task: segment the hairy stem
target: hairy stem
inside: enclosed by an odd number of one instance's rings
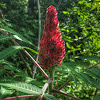
[[[42,100],[43,96],[48,86],[53,80],[52,77],[51,79],[50,77],[44,85],[42,89],[43,93],[42,95],[40,95],[38,100]]]
[[[53,82],[54,82],[54,77],[55,71],[55,67],[52,67],[52,70],[49,70],[49,77],[53,79],[53,80],[49,85],[48,89],[48,93],[51,94],[52,94],[52,90],[54,86]]]

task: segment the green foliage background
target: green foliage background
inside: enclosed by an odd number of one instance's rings
[[[95,66],[95,68],[89,70],[83,71],[85,69],[100,61],[100,1],[98,0],[40,0],[41,17],[42,29],[41,33],[43,34],[44,23],[46,16],[46,11],[47,7],[51,4],[57,8],[58,13],[59,27],[63,38],[65,42],[66,55],[63,61],[63,64],[56,69],[55,76],[55,84],[57,80],[58,79],[58,83],[55,87],[55,89],[59,89],[59,87],[65,83],[68,80],[73,77],[73,81],[69,82],[61,91],[65,93],[67,93],[83,100],[94,100],[98,100],[96,96],[100,96],[100,65]],[[15,90],[10,89],[10,85],[5,82],[11,83],[11,79],[16,82],[19,77],[25,82],[30,84],[35,85],[40,88],[41,88],[46,81],[44,77],[41,73],[39,69],[37,69],[36,75],[34,80],[30,77],[26,67],[25,66],[21,58],[17,52],[20,51],[22,54],[30,70],[32,70],[33,64],[33,63],[21,50],[26,47],[27,47],[29,53],[35,58],[36,58],[37,54],[36,49],[37,51],[38,39],[38,13],[37,0],[31,0],[33,5],[29,6],[29,2],[26,0],[0,0],[0,8],[2,11],[3,17],[4,19],[0,18],[0,29],[1,29],[8,33],[10,32],[12,36],[11,38],[9,38],[5,36],[0,33],[0,65],[18,77],[15,78],[9,75],[5,72],[5,70],[0,69],[0,83],[1,87],[0,92],[0,97],[1,99],[6,97],[13,96],[23,95],[27,93],[22,93],[23,91],[18,92]],[[21,48],[17,47],[13,47],[14,44],[9,40],[13,37],[15,40],[17,38],[13,35],[16,35],[20,37],[24,42],[21,41],[17,39],[16,41],[20,44],[23,46]],[[58,94],[55,96],[61,99],[59,100],[74,100],[70,98],[69,97]],[[10,52],[8,55],[3,56],[5,53]],[[30,50],[29,48],[33,49],[35,51]],[[58,77],[60,73],[60,77],[59,80],[58,78]],[[35,84],[36,80],[38,84]],[[6,83],[3,86],[2,83]],[[33,100],[31,97],[29,100]],[[4,22],[7,26],[5,27]],[[17,85],[20,86],[20,83]],[[4,51],[2,50],[7,49]],[[33,99],[36,100],[36,98]],[[21,99],[24,100],[26,99]]]

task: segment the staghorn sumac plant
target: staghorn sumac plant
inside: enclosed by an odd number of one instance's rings
[[[12,40],[8,42],[11,42],[9,47],[1,51],[0,52],[0,100],[4,99],[7,100],[19,98],[19,100],[22,98],[25,100],[36,100],[36,99],[40,100],[44,99],[45,100],[59,100],[55,97],[57,97],[56,93],[63,95],[64,98],[62,99],[62,95],[60,98],[61,100],[69,99],[68,97],[78,100],[80,100],[79,98],[75,98],[78,96],[73,97],[71,92],[71,95],[64,93],[67,91],[61,92],[60,90],[67,84],[71,81],[74,80],[74,81],[77,86],[77,81],[76,77],[82,79],[86,84],[90,84],[96,88],[96,91],[98,91],[97,89],[100,89],[100,83],[99,85],[100,75],[100,70],[98,67],[94,67],[99,64],[100,64],[100,62],[95,62],[100,60],[100,58],[96,56],[89,56],[91,57],[82,56],[74,58],[75,60],[80,59],[84,62],[80,62],[72,61],[66,63],[65,61],[62,65],[62,61],[65,56],[65,43],[59,30],[59,26],[58,28],[59,23],[57,17],[57,13],[56,8],[51,5],[51,6],[47,8],[47,13],[46,20],[44,24],[44,33],[40,42],[39,43],[39,53],[32,49],[28,47],[20,45],[20,42],[24,42],[32,46],[34,46],[34,44],[29,41],[23,37],[23,36],[16,32],[12,29],[7,27],[8,26],[0,27],[0,33],[4,34],[2,35],[0,35],[0,41],[5,41]],[[38,81],[38,79],[40,76],[35,78],[37,78],[37,80],[33,80],[32,77],[33,72],[32,68],[28,66],[24,58],[25,55],[29,57],[38,67],[45,76],[45,79],[46,77],[47,81],[43,86],[43,83]],[[60,79],[59,85],[60,83],[64,84],[60,87],[56,87],[59,89],[57,90],[56,91],[54,86],[53,88],[53,84],[54,78],[56,74],[54,76],[55,70],[56,68],[60,69],[55,71],[62,71],[60,72],[71,76],[72,74],[72,78],[71,79],[67,78],[69,80],[66,82],[62,81],[62,79]],[[23,64],[24,65],[26,66],[27,70],[24,71],[22,67],[22,69],[18,67],[17,69],[16,65],[16,61],[15,64],[13,64],[7,59],[5,58],[11,57],[16,58],[13,56],[15,53],[19,53],[20,57],[22,58]],[[32,55],[30,55],[30,50],[33,54],[34,53],[39,55],[39,61],[40,65],[35,61]],[[89,66],[85,60],[88,59],[88,63],[91,59],[92,60],[96,63],[90,67],[88,67]],[[80,67],[86,66],[89,68],[79,71],[77,71],[80,65]],[[21,50],[25,53],[24,57],[22,52],[18,52]],[[46,74],[45,70],[49,72],[49,75]],[[58,80],[61,75],[59,74],[58,78],[56,82],[58,82]],[[49,88],[47,93],[47,91],[46,91],[47,87]],[[16,39],[20,41],[16,42]],[[66,99],[64,96],[68,96]],[[11,45],[12,41],[14,44]],[[9,95],[11,96],[13,97],[9,97]],[[25,50],[28,49],[28,51]],[[19,65],[20,67],[22,66],[20,65]],[[66,70],[67,68],[67,72]],[[42,90],[41,88],[42,86]]]
[[[58,27],[59,23],[58,19],[57,18],[57,12],[55,7],[51,5],[51,6],[47,8],[46,19],[45,23],[44,24],[44,33],[40,42],[39,43],[39,60],[40,64],[43,68],[44,69],[48,70],[49,72],[49,77],[52,77],[53,79],[54,82],[54,73],[55,67],[62,65],[62,61],[65,56],[65,43],[63,39],[62,38],[61,32],[60,32]],[[51,93],[50,91],[52,90],[53,86],[53,82],[51,82],[49,86],[50,86],[49,89],[49,93]]]

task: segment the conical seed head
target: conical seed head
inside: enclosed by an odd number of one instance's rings
[[[62,65],[62,61],[65,56],[65,42],[62,38],[62,36],[59,30],[58,23],[59,23],[57,17],[57,13],[56,8],[51,5],[51,6],[47,8],[46,19],[46,21],[44,23],[44,33],[40,42],[39,43],[39,62],[40,64],[43,68],[44,69],[50,70],[54,66]]]

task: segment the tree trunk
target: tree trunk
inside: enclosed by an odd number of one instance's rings
[[[34,11],[34,0],[28,0],[28,14],[29,16],[33,15]]]

